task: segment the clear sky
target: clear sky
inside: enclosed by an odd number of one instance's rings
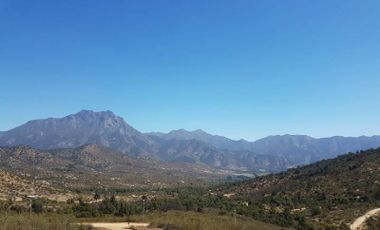
[[[243,138],[251,140],[273,134],[305,134],[317,137],[337,135],[354,136],[380,134],[380,0],[320,0],[316,1],[298,0],[128,0],[40,0],[0,0],[0,130],[7,130],[32,119],[62,116],[77,112],[82,109],[111,110],[122,117],[130,124],[141,131],[167,131],[180,128],[192,130],[200,128],[211,133],[223,135],[236,139]]]

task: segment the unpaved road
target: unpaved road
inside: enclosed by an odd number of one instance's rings
[[[350,229],[353,230],[362,230],[367,219],[379,213],[380,212],[380,208],[377,208],[369,211],[364,215],[358,218],[350,225]]]
[[[89,225],[95,228],[105,230],[125,230],[132,229],[132,226],[134,230],[135,229],[148,230],[149,223],[137,223],[133,222],[127,223],[129,222],[110,223],[105,223],[98,222],[100,223],[80,223],[83,225]]]

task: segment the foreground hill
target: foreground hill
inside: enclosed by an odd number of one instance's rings
[[[308,220],[318,226],[333,225],[343,229],[357,217],[361,216],[370,209],[380,207],[380,148],[361,152],[357,154],[351,153],[334,159],[321,161],[310,165],[289,170],[287,172],[255,178],[246,182],[238,183],[224,192],[233,194],[234,199],[247,201],[252,205],[262,204],[270,214],[284,216],[294,213],[298,213],[308,218]]]

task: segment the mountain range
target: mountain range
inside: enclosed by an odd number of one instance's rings
[[[323,159],[332,158],[344,153],[373,148],[380,146],[380,136],[343,137],[315,138],[303,135],[280,135],[266,137],[253,142],[242,140],[234,140],[221,136],[209,134],[202,130],[189,131],[182,129],[172,131],[168,133],[153,132],[149,133],[142,133],[128,124],[120,117],[109,111],[96,112],[88,110],[83,110],[77,113],[61,118],[53,118],[33,120],[8,131],[0,132],[0,146],[7,146],[26,145],[37,149],[48,150],[60,148],[76,148],[84,145],[93,144],[101,145],[118,151],[132,157],[144,157],[167,162],[201,164],[217,168],[259,172],[266,171],[280,171],[290,167],[307,164]]]

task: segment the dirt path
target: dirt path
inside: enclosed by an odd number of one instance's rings
[[[122,230],[135,229],[139,229],[143,230],[148,229],[149,223],[137,223],[133,222],[127,223],[129,222],[110,223],[105,223],[98,222],[100,223],[80,223],[83,225],[89,225],[95,228],[105,230]]]
[[[380,208],[376,208],[376,209],[371,210],[366,213],[365,215],[361,216],[354,221],[350,226],[350,229],[353,230],[362,230],[367,219],[375,215],[380,212]]]

